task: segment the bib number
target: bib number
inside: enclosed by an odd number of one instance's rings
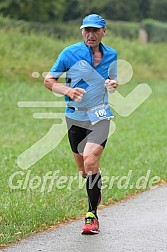
[[[114,117],[110,110],[110,109],[109,105],[101,104],[103,105],[100,105],[96,107],[94,107],[88,110],[87,113],[92,124],[93,125],[100,121],[105,119],[109,120]]]

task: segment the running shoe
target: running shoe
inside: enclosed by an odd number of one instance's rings
[[[86,215],[85,220],[85,224],[83,226],[82,230],[82,234],[98,234],[99,232],[99,222],[96,217],[92,212],[88,212]]]

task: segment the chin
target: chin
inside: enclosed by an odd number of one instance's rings
[[[93,42],[87,42],[87,45],[93,47],[97,45]]]

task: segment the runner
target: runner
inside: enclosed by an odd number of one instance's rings
[[[108,103],[108,92],[113,93],[117,86],[116,75],[116,69],[112,63],[117,61],[117,52],[113,49],[101,42],[106,32],[106,21],[100,16],[96,14],[90,14],[83,19],[80,29],[82,30],[83,41],[80,42],[67,47],[61,52],[44,81],[46,87],[56,93],[65,95],[65,101],[67,102],[67,106],[65,114],[68,130],[68,135],[70,144],[78,169],[82,176],[86,178],[86,186],[89,206],[85,219],[85,223],[82,229],[82,234],[94,234],[99,232],[99,222],[97,214],[97,207],[101,199],[101,188],[102,182],[99,164],[100,159],[106,143],[109,131],[110,120],[113,116]],[[66,72],[66,86],[59,82],[59,78],[63,72]]]

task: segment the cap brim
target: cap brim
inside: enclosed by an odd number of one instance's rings
[[[84,25],[83,25],[79,28],[81,29],[89,27],[100,28],[105,28],[103,26],[95,24],[86,24]]]

